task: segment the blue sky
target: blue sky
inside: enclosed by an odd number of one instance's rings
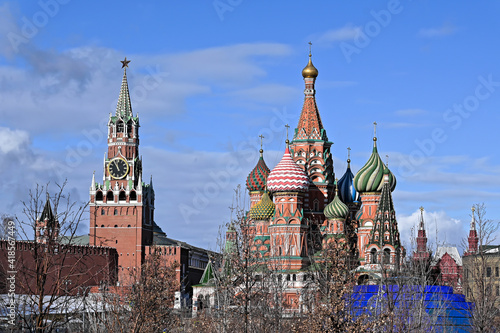
[[[296,127],[303,100],[302,68],[307,64],[308,42],[313,42],[313,62],[320,72],[316,84],[318,106],[329,137],[333,142],[334,168],[339,179],[346,169],[347,147],[351,147],[354,173],[366,162],[371,151],[374,120],[379,124],[377,132],[380,156],[389,155],[389,165],[399,181],[394,196],[402,238],[410,242],[411,227],[417,223],[418,207],[425,206],[430,241],[459,245],[467,233],[471,204],[485,202],[490,219],[499,220],[500,159],[494,142],[498,141],[500,98],[500,49],[497,45],[499,3],[408,1],[335,2],[219,0],[215,1],[170,1],[158,2],[42,0],[38,2],[0,2],[0,170],[2,175],[0,212],[21,215],[21,202],[36,183],[59,182],[67,178],[69,191],[80,201],[87,201],[92,172],[102,178],[102,158],[106,150],[105,125],[109,112],[114,112],[122,75],[120,60],[126,57],[131,60],[128,75],[134,113],[140,113],[144,178],[153,177],[156,194],[156,221],[170,237],[215,250],[219,226],[229,221],[234,187],[243,183],[258,159],[258,135],[264,134],[265,161],[272,169],[283,155],[286,123]],[[80,232],[89,232],[87,223]]]

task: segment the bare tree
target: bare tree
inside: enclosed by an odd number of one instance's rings
[[[308,296],[304,297],[306,307],[303,316],[297,320],[293,327],[293,332],[346,332],[367,331],[375,327],[375,323],[366,320],[365,316],[356,316],[353,300],[351,296],[356,282],[351,251],[348,242],[331,239],[316,256],[311,257],[312,262],[310,279],[305,291]]]
[[[56,192],[51,195],[48,186],[38,186],[30,192],[27,200],[23,202],[23,211],[24,217],[16,218],[16,226],[19,238],[15,243],[16,274],[15,278],[16,290],[16,314],[20,327],[31,332],[51,332],[58,328],[65,327],[76,318],[80,317],[82,296],[78,296],[79,287],[95,283],[96,280],[109,278],[106,254],[94,257],[88,247],[72,245],[77,230],[82,221],[87,205],[86,203],[79,204],[71,200],[70,195],[65,193],[65,183],[57,186]],[[2,261],[3,267],[8,263]],[[63,237],[64,244],[60,242]]]
[[[179,289],[179,283],[176,278],[177,262],[169,263],[161,256],[160,252],[153,248],[152,254],[148,255],[140,270],[131,276],[131,281],[136,281],[130,286],[101,286],[101,292],[93,296],[92,307],[91,311],[95,314],[93,318],[90,332],[132,332],[136,333],[147,332],[165,332],[172,331],[178,328],[180,321],[178,316],[173,310],[175,292]]]
[[[468,299],[474,303],[474,307],[472,313],[472,323],[474,332],[497,332],[500,325],[500,295],[499,297],[500,286],[497,281],[499,275],[498,271],[500,266],[500,245],[492,246],[496,239],[496,233],[499,228],[499,223],[486,218],[486,208],[484,204],[474,204],[472,214],[472,219],[477,231],[478,248],[476,253],[468,253],[463,257],[464,267],[464,290]]]

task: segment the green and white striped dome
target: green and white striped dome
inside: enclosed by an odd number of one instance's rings
[[[383,179],[384,169],[387,168],[382,161],[378,153],[376,143],[377,138],[374,138],[374,144],[372,153],[369,159],[365,165],[360,169],[354,178],[354,186],[356,190],[360,193],[369,192],[381,192],[383,185]],[[394,191],[396,184],[396,179],[393,173],[389,169],[389,179],[391,190]]]
[[[335,196],[334,200],[327,205],[324,210],[324,214],[327,219],[330,220],[337,219],[344,220],[347,216],[349,211],[348,206],[341,201],[339,196],[338,193],[337,187],[336,187]],[[336,185],[336,181],[335,184]]]

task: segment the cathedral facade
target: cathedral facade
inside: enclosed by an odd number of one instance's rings
[[[275,267],[277,262],[283,272],[305,272],[311,264],[311,259],[333,240],[347,243],[353,255],[359,281],[366,283],[379,278],[388,272],[397,272],[406,252],[401,244],[392,196],[397,180],[378,154],[376,134],[373,139],[372,154],[364,166],[354,175],[350,167],[350,158],[345,173],[336,181],[331,150],[332,144],[323,125],[316,101],[315,83],[318,73],[309,54],[309,62],[302,72],[305,84],[304,101],[300,117],[291,142],[287,140],[284,154],[277,166],[270,170],[265,163],[262,148],[258,163],[248,176],[246,183],[250,196],[250,208],[246,220],[248,227],[244,229],[254,235],[252,246],[259,256]]]

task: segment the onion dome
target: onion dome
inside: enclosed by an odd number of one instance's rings
[[[318,75],[318,71],[314,66],[312,63],[311,54],[310,52],[309,54],[309,61],[307,65],[303,70],[302,72],[302,76],[305,78],[316,78]]]
[[[256,166],[250,173],[247,178],[246,183],[247,188],[250,192],[255,191],[264,191],[266,186],[266,179],[270,173],[270,169],[269,169],[264,161],[263,156],[263,151],[264,150],[260,149],[260,157]]]
[[[343,203],[340,199],[337,187],[336,186],[335,196],[334,200],[327,205],[324,210],[324,214],[325,216],[328,220],[337,219],[345,220],[348,214],[349,210],[346,204]]]
[[[348,163],[346,171],[338,182],[338,186],[340,198],[341,201],[345,203],[351,203],[359,201],[359,194],[354,187],[354,175],[350,168],[350,163],[351,161],[349,157],[346,163]]]
[[[295,163],[290,153],[288,145],[281,160],[273,170],[272,170],[267,179],[267,187],[270,192],[307,192],[309,185],[309,178],[303,169]]]
[[[391,191],[395,190],[396,183],[396,179],[394,175],[384,164],[378,153],[376,144],[377,138],[373,137],[374,143],[372,154],[369,159],[365,165],[360,169],[354,178],[354,186],[356,190],[360,193],[369,192],[381,192],[383,185],[383,178],[384,170],[387,168],[389,175],[389,179]]]
[[[250,217],[254,220],[266,220],[270,218],[274,215],[275,209],[275,205],[268,195],[267,190],[262,196],[261,200],[251,208],[249,213]]]

